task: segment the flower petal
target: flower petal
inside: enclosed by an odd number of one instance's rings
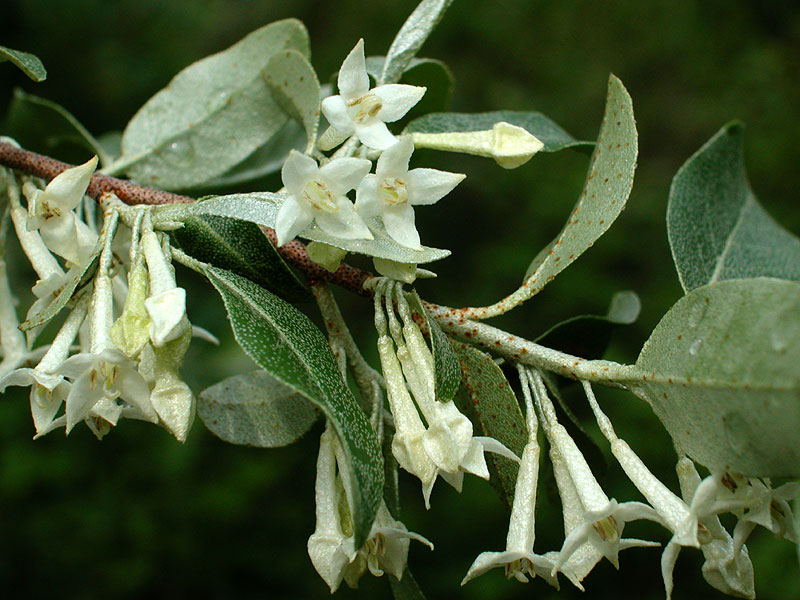
[[[446,172],[428,168],[418,168],[408,172],[406,179],[409,203],[413,205],[426,205],[433,204],[453,190],[466,176],[462,174]]]
[[[404,136],[399,139],[398,142],[387,149],[382,153],[377,162],[376,171],[376,175],[380,180],[384,179],[397,177],[404,178],[408,172],[408,166],[410,158],[414,150],[414,146],[410,137]]]
[[[360,97],[369,91],[369,79],[366,68],[365,59],[364,42],[361,38],[345,59],[339,71],[337,83],[340,93],[347,99]]]
[[[284,163],[281,172],[282,181],[291,195],[299,195],[300,191],[307,181],[316,177],[318,170],[318,165],[314,159],[297,151],[292,150]]]
[[[90,180],[98,162],[97,155],[84,164],[65,170],[53,179],[46,187],[44,192],[51,207],[60,209],[62,213],[74,209],[80,202],[89,184]]]
[[[319,169],[320,176],[335,195],[342,196],[351,190],[356,188],[359,184],[369,172],[371,168],[371,162],[367,159],[348,157],[335,159],[331,161]]]
[[[321,105],[321,111],[333,129],[344,135],[349,136],[354,133],[354,124],[352,119],[348,112],[346,102],[341,95],[335,95],[322,100]]]
[[[366,121],[355,126],[355,134],[364,145],[370,148],[378,150],[385,150],[397,142],[397,138],[391,133],[385,123],[378,118],[374,118]]]
[[[387,206],[384,210],[383,215],[383,219],[387,232],[395,241],[404,246],[415,249],[421,248],[419,235],[416,229],[415,224],[414,210],[409,204],[405,203],[392,206]]]
[[[370,92],[382,100],[382,107],[376,116],[384,122],[393,122],[403,117],[412,107],[418,103],[426,91],[425,87],[414,86],[402,84],[387,84],[376,87]]]
[[[279,247],[293,239],[307,227],[312,221],[314,217],[313,213],[310,208],[301,205],[294,196],[288,196],[280,208],[276,216],[275,227],[276,234]]]
[[[375,175],[370,174],[365,177],[358,186],[356,196],[355,208],[359,215],[365,218],[380,216],[383,210],[383,202],[378,198],[377,183],[377,179]]]
[[[322,230],[331,235],[347,239],[373,239],[372,235],[364,221],[356,212],[351,201],[344,197],[340,197],[337,201],[338,209],[337,213],[329,213],[321,211],[317,211],[315,215],[317,224]]]

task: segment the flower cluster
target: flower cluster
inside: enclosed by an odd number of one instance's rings
[[[123,416],[161,424],[183,442],[194,418],[195,402],[191,391],[178,373],[193,331],[187,317],[185,291],[176,285],[171,250],[165,237],[154,230],[147,207],[127,208],[112,195],[105,196],[100,229],[93,199],[83,200],[98,159],[62,172],[43,189],[30,179],[21,186],[28,208],[22,207],[20,189],[15,176],[6,173],[7,211],[23,250],[39,278],[33,289],[36,299],[21,326],[16,314],[4,262],[0,256],[0,293],[3,360],[0,370],[0,392],[8,386],[30,386],[30,405],[37,437],[62,427],[69,432],[82,421],[101,439]],[[51,342],[34,349],[44,325],[65,305],[69,312]]]
[[[433,204],[452,191],[465,176],[427,168],[409,169],[409,161],[415,147],[410,137],[396,138],[385,124],[402,118],[420,99],[426,88],[400,84],[380,85],[370,90],[362,39],[343,62],[338,77],[339,94],[322,100],[320,109],[342,141],[353,136],[366,148],[380,153],[374,174],[369,174],[373,164],[368,159],[349,156],[321,157],[322,166],[312,157],[293,151],[284,163],[282,177],[287,195],[277,214],[275,228],[279,247],[299,235],[313,222],[328,235],[344,239],[372,239],[377,222],[382,222],[387,234],[399,245],[414,249],[420,249],[420,238],[415,225],[414,206]],[[355,204],[346,195],[352,190],[356,190]]]

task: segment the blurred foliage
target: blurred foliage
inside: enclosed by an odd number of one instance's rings
[[[669,253],[664,220],[669,183],[677,168],[724,123],[735,117],[746,122],[745,153],[752,186],[768,212],[790,230],[800,234],[800,210],[795,179],[800,147],[796,142],[800,100],[800,11],[794,2],[734,0],[575,2],[517,0],[456,2],[421,54],[447,62],[455,77],[452,111],[535,110],[545,113],[579,139],[593,139],[599,127],[609,71],[621,78],[633,97],[640,136],[639,169],[629,205],[618,222],[585,256],[526,305],[495,323],[531,338],[574,314],[602,313],[614,292],[630,288],[640,295],[644,307],[638,323],[618,332],[607,356],[630,363],[653,327],[681,293]],[[69,597],[330,597],[306,556],[305,543],[313,528],[313,479],[319,425],[296,445],[277,451],[227,446],[196,425],[188,442],[180,446],[166,432],[130,420],[100,443],[81,427],[65,440],[56,433],[34,443],[25,394],[13,389],[2,398],[0,456],[0,589],[13,597]],[[49,72],[46,82],[36,85],[12,67],[0,68],[0,114],[4,114],[15,86],[62,104],[95,135],[122,129],[138,107],[190,62],[226,47],[264,23],[291,16],[301,18],[311,31],[313,65],[325,82],[360,36],[366,37],[367,53],[382,54],[414,4],[408,1],[148,0],[5,0],[0,21],[0,44],[38,54]],[[452,306],[490,303],[516,287],[533,255],[556,234],[581,189],[587,158],[570,152],[539,156],[515,172],[505,172],[487,159],[418,152],[416,163],[469,174],[465,182],[437,207],[420,212],[418,219],[425,243],[454,250],[452,257],[434,266],[440,278],[419,283],[422,297]],[[436,543],[436,553],[412,544],[410,565],[428,598],[579,598],[565,581],[560,595],[539,581],[522,587],[494,571],[459,590],[458,584],[477,553],[503,546],[507,516],[487,483],[469,477],[460,496],[442,484],[434,491],[431,511],[424,512],[417,483],[401,474],[404,522]],[[194,342],[184,370],[195,391],[252,366],[233,345],[218,299],[189,273],[182,280],[203,293],[190,295],[190,318],[222,338],[221,349]],[[618,431],[675,490],[671,442],[648,409],[629,394],[599,390]],[[623,552],[619,574],[604,562],[584,582],[591,597],[663,598],[658,549]],[[792,544],[760,534],[749,543],[760,598],[800,597],[798,569]],[[677,564],[675,598],[721,598],[700,577],[700,553],[685,550]],[[552,486],[543,481],[537,550],[561,546],[560,512]],[[363,320],[363,301],[338,294],[368,357],[375,357],[371,319]],[[365,576],[357,593],[343,588],[336,597],[389,597],[387,583]],[[609,491],[620,500],[637,497],[617,468],[603,474]],[[625,533],[666,541],[663,531],[638,524]],[[588,421],[587,411],[579,401],[573,408]]]

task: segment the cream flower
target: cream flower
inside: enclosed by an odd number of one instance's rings
[[[408,165],[414,146],[409,137],[405,137],[396,144],[384,151],[378,159],[375,174],[367,175],[362,181],[357,190],[356,210],[363,218],[380,217],[385,225],[387,233],[401,245],[416,249],[420,248],[420,238],[415,226],[415,216],[412,206],[433,204],[449,193],[466,177],[462,174],[450,173],[428,168],[420,168],[409,170]]]
[[[363,220],[355,211],[352,202],[344,195],[357,186],[371,168],[370,160],[355,158],[337,158],[320,168],[314,159],[293,150],[282,167],[282,180],[289,194],[276,215],[275,228],[279,246],[293,239],[314,221],[325,232],[336,237],[348,239],[373,239],[372,235]]]
[[[338,86],[340,94],[326,98],[321,102],[321,110],[333,128],[344,136],[356,136],[364,145],[377,150],[385,150],[397,141],[385,123],[396,121],[403,117],[424,95],[427,88],[400,84],[386,84],[370,89],[364,52],[364,43],[362,38],[356,45],[343,62],[338,74]]]

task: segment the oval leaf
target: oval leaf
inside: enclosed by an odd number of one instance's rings
[[[282,193],[261,192],[256,193],[219,196],[200,202],[180,206],[174,205],[165,208],[158,213],[171,220],[181,220],[195,215],[208,214],[223,216],[249,221],[273,229],[278,209],[286,196]],[[314,241],[322,242],[349,251],[403,263],[421,264],[441,259],[450,255],[450,251],[446,250],[424,247],[418,250],[402,246],[389,237],[381,220],[376,218],[369,223],[374,236],[374,240],[347,240],[332,236],[322,231],[314,222],[299,235]]]
[[[383,84],[397,82],[405,70],[434,29],[453,0],[422,0],[405,22],[395,37],[387,53],[379,83]]]
[[[310,151],[315,144],[320,116],[320,84],[313,68],[306,58],[298,51],[290,49],[272,56],[262,74],[270,87],[274,97],[285,112],[303,125],[307,138],[306,151]]]
[[[183,227],[172,232],[174,238],[185,252],[196,259],[233,272],[250,280],[291,302],[309,299],[310,295],[307,289],[283,260],[275,248],[257,225],[245,221],[210,215],[199,215],[185,220]]]
[[[670,191],[667,213],[667,226],[671,250],[681,284],[686,291],[717,281],[765,276],[800,281],[800,240],[772,219],[758,202],[748,184],[743,155],[743,126],[738,122],[724,127],[684,164],[674,177]]]
[[[636,363],[641,372],[639,381],[632,381],[630,386],[648,400],[675,442],[677,449],[713,470],[729,469],[750,477],[800,476],[800,289],[800,284],[776,279],[759,278],[723,281],[691,291],[674,305],[663,318],[646,343]]]
[[[293,443],[308,431],[319,416],[317,409],[301,395],[264,371],[256,371],[228,378],[208,388],[198,395],[197,413],[210,431],[225,441],[235,444],[267,448],[281,447]]]
[[[527,430],[525,420],[516,397],[509,383],[496,363],[485,353],[465,344],[453,341],[452,346],[460,362],[464,385],[456,396],[455,400],[458,406],[481,431],[481,435],[493,437],[520,457],[527,441]],[[489,481],[509,508],[512,504],[518,469],[518,464],[509,459],[493,453],[486,453],[486,459],[491,475]]]
[[[526,284],[530,295],[534,295],[605,233],[624,208],[632,188],[637,156],[637,135],[631,98],[619,79],[612,75],[609,80],[608,93],[605,113],[582,193],[567,222],[546,253],[536,257],[526,272]]]
[[[224,173],[245,159],[280,131],[288,117],[270,93],[269,87],[260,74],[274,53],[290,48],[308,55],[308,37],[304,27],[298,20],[288,19],[260,28],[226,50],[198,61],[177,74],[169,85],[150,99],[137,113],[125,129],[122,140],[123,155],[108,171],[123,171],[137,181],[167,189],[182,189],[200,186]]]
[[[435,113],[426,115],[411,121],[405,129],[404,133],[428,133],[432,134],[491,130],[496,123],[505,122],[523,128],[540,140],[545,146],[539,151],[546,152],[555,152],[566,148],[589,149],[593,146],[593,142],[577,140],[558,125],[540,112],[511,111],[506,110],[481,113]]]
[[[46,79],[47,75],[46,69],[40,59],[33,54],[27,52],[16,50],[2,46],[0,46],[0,62],[8,60],[23,71],[32,81],[40,82]]]
[[[344,382],[324,336],[306,316],[273,294],[244,278],[225,270],[208,267],[205,272],[222,297],[237,341],[242,348],[260,367],[319,407],[336,430],[349,465],[348,471],[351,478],[355,547],[361,547],[369,535],[383,491],[383,462],[377,438],[354,396]]]

